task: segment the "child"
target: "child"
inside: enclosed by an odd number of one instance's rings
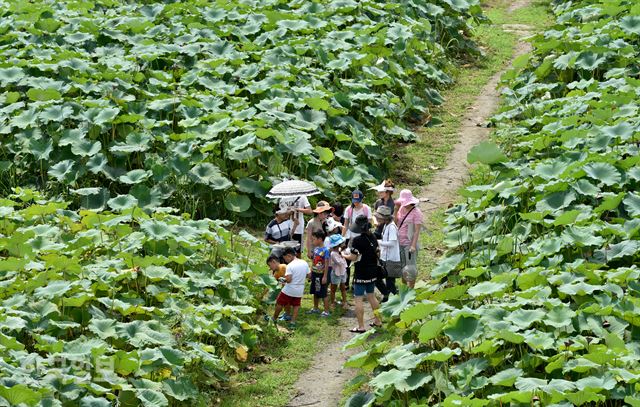
[[[346,240],[344,238],[341,234],[335,234],[328,237],[328,246],[331,251],[330,258],[331,282],[331,287],[330,302],[332,307],[336,305],[335,296],[337,287],[339,284],[342,295],[342,302],[337,303],[340,305],[345,306],[347,305],[347,293],[346,288],[347,272],[346,274],[347,264],[341,253],[342,247]]]
[[[284,278],[285,284],[277,298],[276,303],[273,320],[277,320],[282,309],[288,306],[292,307],[291,321],[289,326],[295,326],[296,321],[302,297],[304,293],[304,289],[305,279],[310,272],[308,264],[303,260],[296,257],[296,250],[292,248],[285,248],[283,255],[284,260],[288,263]]]
[[[287,264],[281,264],[280,260],[277,256],[272,254],[267,258],[266,262],[272,273],[273,277],[277,280],[281,278],[285,277]],[[285,311],[280,320],[285,321],[291,321],[291,311],[290,306],[285,306],[284,311]]]
[[[328,273],[330,257],[329,250],[325,247],[324,242],[326,235],[323,230],[317,230],[312,233],[311,240],[313,247],[312,261],[313,261],[312,271],[310,275],[311,281],[310,292],[314,297],[314,307],[308,312],[309,314],[320,313],[318,306],[320,299],[323,299],[324,306],[324,310],[321,314],[322,318],[329,316],[329,300],[327,294]]]

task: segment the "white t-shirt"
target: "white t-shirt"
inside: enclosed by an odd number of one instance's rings
[[[283,293],[291,297],[302,297],[304,293],[305,280],[310,270],[307,262],[297,258],[287,265],[286,269],[285,276],[290,275],[292,276],[290,283],[286,283],[282,290]]]
[[[358,216],[363,215],[369,219],[370,223],[372,219],[372,212],[370,206],[363,204],[358,208],[350,205],[345,211],[344,215],[346,224],[346,220],[349,220],[349,228],[354,224],[355,220]],[[360,234],[352,232],[348,229],[345,236],[346,239],[352,239],[360,235]]]
[[[383,229],[382,234],[382,238],[379,242],[380,250],[380,259],[383,261],[391,261],[400,262],[400,253],[399,246],[398,231],[397,226],[392,221],[390,224],[386,224]]]
[[[290,207],[299,208],[306,208],[311,206],[306,196],[299,196],[301,197],[281,198],[279,204],[280,208],[286,208]],[[303,234],[305,227],[304,215],[300,212],[297,213],[298,219],[298,223],[297,227],[292,234]]]

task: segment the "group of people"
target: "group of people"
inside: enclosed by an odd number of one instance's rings
[[[276,207],[274,219],[268,224],[265,233],[265,241],[277,246],[283,242],[298,241],[297,247],[286,247],[280,251],[274,250],[266,262],[283,287],[277,298],[273,319],[288,321],[294,326],[297,317],[306,280],[310,280],[310,292],[313,296],[313,308],[307,312],[327,317],[336,306],[347,306],[347,290],[353,289],[358,326],[353,328],[351,332],[362,332],[366,331],[364,317],[364,299],[365,295],[373,311],[379,306],[375,293],[376,288],[381,292],[383,302],[387,300],[389,295],[397,293],[396,279],[400,278],[408,286],[413,288],[417,277],[417,265],[418,245],[423,216],[418,206],[419,202],[408,189],[401,190],[398,198],[394,199],[395,186],[390,179],[375,187],[379,198],[371,207],[363,202],[364,194],[359,189],[352,192],[350,205],[345,208],[340,202],[319,201],[313,210],[306,196],[281,200]],[[305,227],[304,215],[314,215]],[[378,326],[381,322],[376,315],[371,325]],[[342,300],[336,302],[336,295],[339,288]],[[311,268],[304,258],[310,260]],[[321,300],[323,309],[319,309]]]

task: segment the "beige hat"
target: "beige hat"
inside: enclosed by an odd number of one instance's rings
[[[391,208],[386,205],[380,205],[376,210],[374,214],[374,216],[382,218],[392,218],[393,216],[393,212]]]
[[[312,211],[315,213],[322,213],[328,211],[332,211],[334,208],[330,206],[330,204],[328,202],[324,201],[319,201],[316,206],[316,208]]]

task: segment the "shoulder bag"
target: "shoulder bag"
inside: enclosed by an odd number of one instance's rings
[[[391,278],[398,278],[402,277],[402,273],[403,265],[401,261],[391,261],[387,260],[382,262],[384,268],[385,268],[387,276]],[[388,237],[388,228],[385,228],[385,232],[387,232],[386,236]]]

